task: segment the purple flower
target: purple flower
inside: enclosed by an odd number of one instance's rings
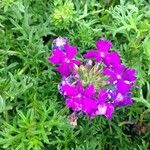
[[[63,92],[65,93],[63,94],[69,97],[75,96],[73,97],[78,96],[79,93],[77,88],[75,86],[69,85],[62,85],[62,87],[61,87]]]
[[[81,64],[80,60],[74,58],[77,54],[77,48],[68,44],[67,38],[58,37],[57,39],[53,41],[53,45],[52,56],[49,57],[49,61],[57,67],[56,70],[62,75],[62,80],[58,87],[59,92],[61,93],[66,100],[66,106],[70,108],[78,114],[78,112],[82,112],[87,115],[88,115],[91,120],[94,116],[103,115],[108,119],[111,120],[116,107],[122,107],[133,104],[132,98],[132,94],[131,89],[135,86],[133,86],[137,78],[136,76],[136,72],[133,68],[128,68],[122,64],[120,58],[119,53],[115,51],[111,52],[112,43],[108,40],[99,39],[96,43],[97,50],[90,50],[86,55],[85,53],[84,58],[87,58],[86,64]]]
[[[97,109],[97,105],[96,101],[90,98],[84,97],[83,96],[82,103],[82,108],[83,112],[84,112],[92,119],[93,118],[95,114]]]
[[[96,46],[99,51],[107,53],[105,52],[107,52],[111,49],[112,45],[111,41],[107,40],[100,39],[96,42]]]
[[[114,68],[119,65],[121,65],[120,57],[119,56],[118,52],[112,52],[108,54],[107,54],[105,58],[104,59],[104,63],[108,68],[109,66]]]
[[[107,101],[108,97],[108,93],[106,89],[103,89],[99,91],[98,98],[98,103],[105,103]]]
[[[64,52],[58,49],[56,49],[52,51],[52,56],[51,56],[48,58],[51,63],[54,64],[61,64],[65,59],[65,54],[63,53]]]
[[[136,73],[134,69],[128,69],[123,65],[118,65],[117,67],[113,69],[105,68],[104,67],[103,72],[104,74],[109,76],[110,78],[109,77],[109,82],[115,85],[116,86],[116,90],[117,89],[123,94],[125,94],[129,92],[132,87],[135,80],[136,80],[136,76],[135,72]]]
[[[107,102],[108,96],[108,95],[106,92],[106,90],[101,90],[99,94],[98,99],[95,98],[96,91],[95,90],[93,85],[90,85],[84,89],[80,83],[77,84],[79,85],[66,85],[62,86],[62,90],[64,93],[64,95],[68,97],[67,100],[66,105],[71,108],[75,111],[79,111],[81,110],[88,115],[91,119],[96,115],[104,115],[109,119],[113,118],[112,117],[112,113],[114,112],[114,106],[109,102]]]
[[[118,80],[121,79],[122,79],[122,74],[125,69],[125,66],[123,65],[119,65],[117,66],[113,69],[106,67],[103,69],[103,73],[111,78],[109,78],[110,83],[114,83],[113,82]]]
[[[91,98],[95,96],[96,90],[95,90],[93,85],[90,85],[85,88],[83,88],[81,83],[79,82],[74,85],[70,85],[68,84],[62,85],[62,86],[61,88],[64,93],[64,95],[66,95],[68,97],[73,97],[71,96],[75,97],[79,97],[83,96],[86,97]]]
[[[110,78],[110,82],[112,82],[122,79],[127,83],[129,83],[129,84],[134,82],[137,78],[136,75],[136,71],[134,69],[128,68],[127,69],[124,65],[120,65],[120,64],[115,67],[116,68],[111,69],[106,67],[103,69],[103,73],[109,76]]]
[[[54,49],[52,52],[52,56],[49,57],[49,60],[52,64],[59,65],[56,70],[63,76],[68,76],[71,70],[72,71],[74,70],[74,66],[75,64],[78,65],[81,63],[80,61],[75,59],[74,57],[76,56],[77,52],[77,51],[76,47],[68,45],[67,43],[66,45],[64,45],[65,52],[61,51],[63,50],[58,49]]]
[[[115,96],[113,99],[113,102],[112,102],[114,106],[118,106],[122,107],[123,106],[132,105],[133,103],[132,98],[131,100],[131,95],[130,97],[128,93],[123,95],[120,91],[116,91]]]
[[[114,113],[114,108],[113,104],[110,104],[112,103],[107,100],[109,100],[109,96],[107,90],[101,89],[103,90],[100,90],[98,97],[98,101],[97,99],[98,103],[98,110],[96,112],[97,115],[104,115],[109,119],[113,118],[112,117],[113,111]]]
[[[71,98],[67,98],[66,101],[66,106],[67,106],[76,112],[79,111],[81,111],[82,110],[83,112],[82,107],[82,99],[77,97],[73,97]]]
[[[97,109],[97,103],[95,99],[94,100],[95,96],[95,92],[96,92],[93,85],[90,85],[84,89],[81,84],[80,82],[78,83],[76,84],[78,85],[62,85],[62,87],[61,88],[64,94],[64,95],[68,97],[67,100],[66,105],[71,108],[75,111],[79,111],[82,110],[84,112],[91,118],[93,117]]]
[[[87,59],[92,58],[97,62],[101,62],[107,55],[112,46],[112,43],[108,40],[104,41],[106,40],[100,39],[96,42],[96,46],[98,50],[90,50],[86,55],[85,53],[84,58],[89,58]]]
[[[130,84],[126,83],[123,79],[119,79],[121,80],[118,80],[116,84],[116,88],[120,91],[120,93],[124,94],[123,95],[128,93],[132,87],[132,84]]]
[[[123,79],[126,81],[133,82],[137,79],[136,74],[136,70],[131,68],[127,68],[123,74]]]
[[[110,103],[103,103],[98,105],[98,110],[96,111],[96,115],[104,115],[109,119],[111,120],[112,119],[112,115],[114,111],[114,106]]]
[[[96,92],[95,87],[94,89],[94,85],[90,84],[92,85],[88,85],[84,90],[83,95],[87,97],[92,98],[95,96]]]

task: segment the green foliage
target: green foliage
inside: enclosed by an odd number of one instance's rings
[[[3,8],[5,12],[7,11],[14,1],[15,0],[0,0],[0,8]]]
[[[0,0],[0,149],[13,150],[97,150],[146,150],[150,149],[150,134],[149,130],[150,122],[149,112],[150,108],[150,26],[150,2],[147,0],[130,0],[132,1],[122,0],[118,1],[104,0],[100,1],[94,0],[89,1],[69,0],[52,0],[48,1],[38,0]],[[124,109],[117,109],[112,120],[108,121],[103,117],[97,117],[92,120],[82,116],[78,121],[78,126],[74,128],[69,125],[67,117],[69,113],[65,106],[65,102],[56,89],[60,79],[58,75],[54,70],[53,66],[49,63],[47,59],[51,52],[51,43],[53,39],[60,35],[67,36],[72,44],[78,46],[79,53],[78,58],[82,59],[81,54],[86,52],[88,49],[95,48],[94,42],[101,37],[109,39],[113,42],[113,48],[118,50],[122,58],[123,63],[130,67],[136,68],[138,77],[137,87],[134,91],[134,105]]]
[[[74,9],[74,4],[70,1],[72,0],[66,0],[64,3],[61,1],[57,3],[59,4],[55,4],[55,7],[51,17],[52,18],[52,22],[53,22],[56,28],[60,29],[64,29],[68,27],[71,23],[72,22],[73,22],[75,12]]]
[[[52,146],[57,145],[58,139],[61,138],[67,146],[67,140],[66,143],[65,143],[64,132],[68,131],[68,134],[71,134],[70,129],[70,128],[64,120],[64,116],[63,118],[60,113],[56,111],[56,101],[52,102],[49,100],[46,102],[41,102],[33,101],[35,102],[27,107],[27,112],[26,110],[24,114],[21,110],[16,110],[16,116],[14,117],[11,126],[8,122],[4,121],[2,126],[3,130],[0,133],[3,136],[0,140],[0,144],[2,144],[4,149],[8,148],[15,149],[37,149],[35,150],[41,149],[46,145],[50,145]]]

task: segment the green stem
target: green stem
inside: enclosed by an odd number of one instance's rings
[[[27,65],[21,69],[22,70],[18,72],[18,75],[20,75],[24,73],[29,66],[30,65]]]

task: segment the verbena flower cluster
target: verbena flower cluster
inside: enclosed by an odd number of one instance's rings
[[[88,51],[87,53],[83,55],[84,60],[82,61],[75,58],[77,54],[77,48],[69,44],[67,38],[59,37],[53,41],[52,48],[52,56],[49,57],[49,61],[56,66],[57,73],[58,71],[62,77],[60,84],[58,86],[59,92],[63,95],[66,100],[66,106],[70,108],[75,112],[82,112],[89,116],[91,119],[95,116],[99,115],[103,115],[110,119],[112,118],[112,115],[116,107],[120,107],[130,105],[134,104],[131,98],[132,94],[131,89],[132,89],[137,78],[136,76],[136,72],[133,68],[128,68],[124,65],[121,62],[119,55],[117,51],[111,51],[112,44],[109,40],[99,39],[96,43],[96,50],[93,49]]]

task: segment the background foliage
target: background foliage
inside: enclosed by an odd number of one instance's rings
[[[148,0],[91,0],[84,1],[74,0],[12,0],[0,0],[0,149],[13,150],[98,150],[146,150],[150,149],[150,65],[150,1]],[[97,117],[91,121],[85,117],[79,119],[78,126],[74,128],[70,126],[67,119],[68,111],[64,104],[64,100],[59,94],[57,90],[57,85],[59,82],[59,75],[55,73],[53,66],[48,62],[47,58],[51,53],[51,41],[58,36],[67,36],[72,44],[78,46],[79,53],[78,57],[82,59],[81,54],[85,53],[88,49],[95,47],[95,42],[98,38],[103,37],[109,39],[113,42],[113,49],[119,51],[121,55],[123,63],[136,69],[138,73],[137,87],[134,92],[134,105],[124,109],[117,109],[111,122],[102,117]]]

